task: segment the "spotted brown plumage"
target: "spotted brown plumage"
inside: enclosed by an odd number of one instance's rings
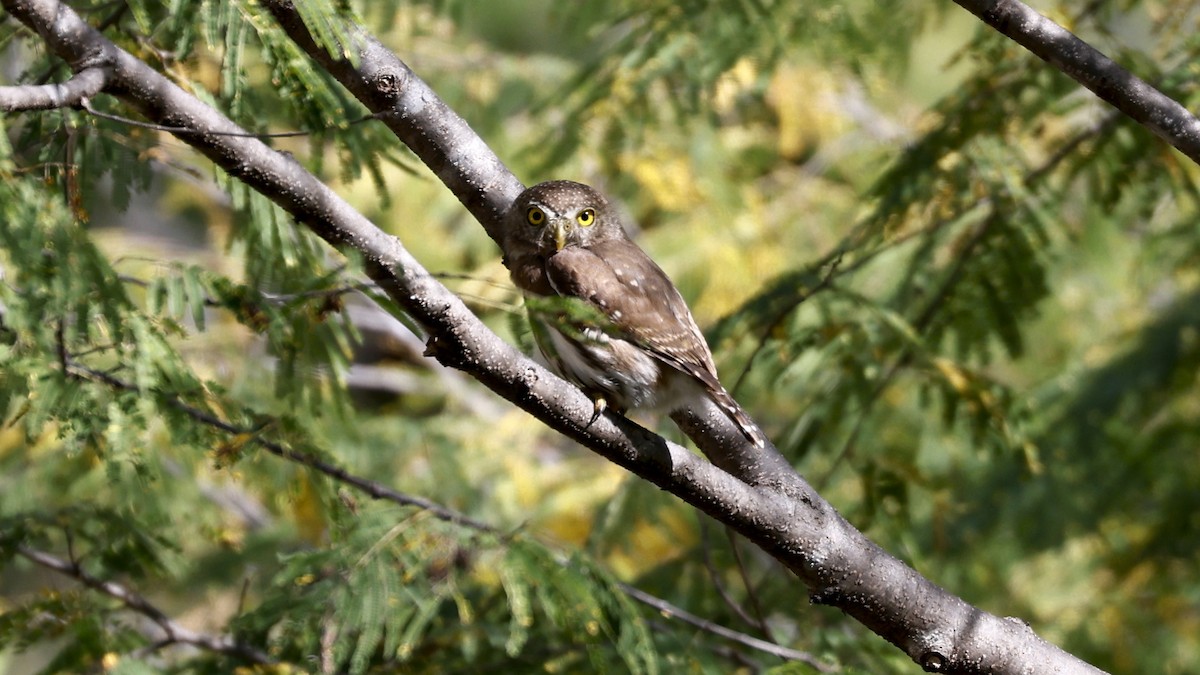
[[[598,411],[606,403],[622,411],[638,408],[672,411],[687,406],[690,397],[705,396],[714,401],[755,445],[764,445],[762,433],[720,384],[710,350],[680,293],[658,265],[628,237],[616,212],[603,195],[588,186],[570,181],[551,181],[528,188],[514,202],[507,215],[506,258],[514,283],[527,295],[536,343],[552,369],[575,383],[596,400]],[[565,308],[557,310],[533,299],[572,298],[585,303],[603,320]]]

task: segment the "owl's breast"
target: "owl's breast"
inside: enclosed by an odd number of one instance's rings
[[[625,340],[611,337],[596,329],[584,329],[580,339],[568,336],[553,327],[548,327],[545,336],[550,344],[538,344],[550,367],[561,376],[575,383],[591,395],[604,397],[611,406],[620,411],[649,407],[654,409],[664,371],[663,364]]]

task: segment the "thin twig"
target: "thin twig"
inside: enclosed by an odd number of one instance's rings
[[[262,291],[256,291],[263,300],[278,306],[283,305],[294,300],[313,298],[329,298],[356,292],[364,292],[378,290],[377,284],[369,282],[353,282],[346,285],[327,289],[317,289],[293,293],[275,294]],[[144,288],[149,288],[153,282],[130,275],[122,274],[117,277],[121,282]],[[204,305],[210,307],[226,307],[228,303],[219,300],[210,296],[206,295],[201,299]]]
[[[189,134],[208,136],[221,136],[263,139],[268,138],[281,138],[304,137],[313,135],[316,131],[300,131],[265,133],[241,132],[219,132],[196,129],[188,127],[168,126],[145,122],[99,111],[92,106],[90,101],[85,96],[79,103],[87,112],[96,117],[136,127],[169,133],[176,135]],[[373,113],[347,122],[347,126],[351,126],[380,118],[387,113]],[[330,128],[319,130],[324,132]]]
[[[716,635],[754,649],[789,660],[802,662],[821,672],[833,672],[833,668],[808,653],[768,642],[722,626],[695,615],[662,599],[625,584],[618,584],[622,591],[634,599],[657,610],[668,618],[676,618],[711,634]]]
[[[780,309],[766,326],[759,332],[759,340],[749,356],[730,391],[735,397],[752,369],[755,358],[765,348],[770,337],[784,320],[801,304],[819,292],[832,287],[834,277],[838,270],[843,258],[844,252],[849,249],[840,247],[834,253],[828,256],[818,264],[818,268],[828,265],[829,269],[817,284],[794,297],[784,308]]]
[[[259,664],[270,664],[276,661],[260,650],[237,641],[230,635],[213,636],[196,632],[178,624],[143,596],[123,584],[98,578],[85,571],[77,562],[60,558],[49,553],[21,545],[16,548],[18,554],[36,564],[74,579],[86,587],[118,600],[127,608],[148,618],[163,630],[166,637],[156,643],[160,645],[173,644],[185,644],[216,652],[238,657]]]
[[[867,222],[858,223],[830,254],[813,266],[818,269],[829,264],[830,268],[817,285],[798,295],[784,307],[780,309],[767,325],[759,332],[760,338],[730,391],[735,395],[751,369],[755,358],[766,346],[770,337],[784,320],[801,304],[820,292],[834,287],[834,276],[844,276],[859,270],[881,254],[893,250],[915,238],[931,234],[956,221],[964,214],[985,204],[991,197],[982,195],[954,213],[925,226],[908,231],[893,238],[886,244],[859,255],[850,263],[842,264],[842,256],[853,248],[853,242],[862,235]],[[1030,170],[1022,179],[1024,185],[1033,185],[1056,167],[1083,143],[1091,139],[1108,133],[1125,117],[1118,112],[1110,112],[1063,144],[1040,165]]]
[[[726,587],[712,559],[708,523],[702,520],[700,524],[700,532],[701,540],[700,544],[703,562],[709,577],[710,581],[728,608],[746,624],[764,631],[766,627],[752,616],[739,604]]]
[[[960,215],[986,204],[990,210],[968,236],[965,243],[956,254],[954,264],[923,310],[911,324],[914,333],[921,333],[935,317],[939,306],[960,278],[974,250],[984,239],[993,224],[998,222],[1000,215],[996,208],[996,201],[989,196],[982,196],[960,211]],[[864,403],[854,427],[846,438],[828,470],[819,478],[814,480],[814,486],[819,490],[823,489],[843,462],[852,456],[857,439],[864,427],[869,410],[903,368],[912,361],[913,351],[912,346],[906,346],[885,372]],[[1042,163],[1026,172],[1021,183],[1026,186],[1033,186],[1053,170],[1083,143],[1108,133],[1124,118],[1119,112],[1111,112],[1066,141]],[[941,221],[942,225],[958,218],[957,214]]]
[[[994,210],[971,232],[964,246],[957,253],[952,267],[918,317],[910,324],[913,334],[919,334],[924,331],[937,315],[937,311],[965,271],[974,249],[981,244],[994,223],[998,222],[999,214]],[[815,488],[822,490],[844,461],[852,457],[857,439],[874,404],[903,368],[910,363],[915,353],[910,344],[906,344],[871,391],[863,405],[857,421],[829,468],[821,478],[814,480]]]
[[[721,577],[713,561],[711,552],[712,546],[710,539],[708,524],[702,520],[699,524],[700,546],[703,564],[708,574],[709,580],[727,607],[747,625],[756,626],[754,618],[749,615],[732,596]]]
[[[247,437],[250,442],[258,445],[272,454],[308,467],[338,481],[352,486],[374,498],[389,501],[401,505],[419,508],[444,521],[466,526],[484,532],[498,534],[499,530],[490,525],[444,507],[427,499],[402,493],[380,483],[354,475],[342,468],[309,454],[292,449],[264,438],[260,435],[261,429],[238,426],[225,421],[205,411],[187,404],[172,396],[167,399],[170,405],[197,421],[230,434]],[[136,385],[103,372],[72,362],[71,369],[80,378],[99,382],[122,390],[140,392]]]
[[[773,643],[779,643],[766,620],[766,615],[759,601],[757,590],[751,582],[748,575],[748,570],[738,545],[737,533],[726,525],[724,529],[731,548],[739,575],[756,619],[756,624],[766,639]]]

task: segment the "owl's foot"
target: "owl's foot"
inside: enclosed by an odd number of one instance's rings
[[[584,429],[588,428],[597,421],[600,417],[608,408],[608,403],[606,399],[602,397],[597,397],[593,399],[594,407],[594,411],[592,416]]]

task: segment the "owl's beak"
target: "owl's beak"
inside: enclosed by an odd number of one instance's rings
[[[561,219],[557,219],[554,224],[554,234],[556,247],[556,251],[561,251],[566,244],[566,238],[569,224]]]

